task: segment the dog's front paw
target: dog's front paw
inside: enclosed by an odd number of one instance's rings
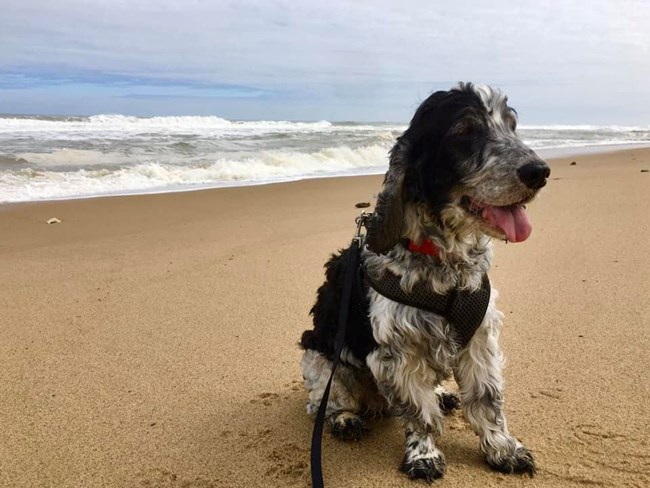
[[[531,452],[527,448],[520,444],[519,443],[513,452],[500,457],[487,456],[487,463],[494,469],[508,474],[515,473],[524,473],[534,477],[536,472],[536,468],[533,456]]]
[[[344,441],[358,441],[366,434],[368,430],[359,416],[350,412],[340,412],[331,416],[329,420],[332,434],[337,438]]]
[[[433,480],[441,478],[444,475],[446,467],[444,456],[442,454],[432,457],[420,458],[413,461],[404,461],[399,469],[408,475],[412,479],[422,479],[429,483],[433,482]]]

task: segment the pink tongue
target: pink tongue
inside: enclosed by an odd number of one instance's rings
[[[532,232],[532,227],[528,219],[525,209],[521,206],[512,206],[504,207],[486,206],[483,210],[482,217],[487,223],[500,230],[505,234],[508,241],[513,242],[521,242],[526,240]]]

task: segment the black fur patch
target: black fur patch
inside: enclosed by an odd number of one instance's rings
[[[339,254],[333,254],[325,266],[326,272],[326,280],[317,292],[317,300],[310,313],[313,317],[314,329],[304,331],[300,342],[301,348],[316,350],[332,361],[335,349],[334,345],[336,333],[338,328],[339,312],[345,272],[345,266],[349,252],[349,248],[340,251]],[[368,354],[377,347],[372,331],[368,313],[369,307],[367,296],[368,288],[364,282],[359,268],[352,290],[345,343],[347,347],[355,357],[365,364],[365,359]]]
[[[450,413],[457,409],[461,407],[461,402],[459,396],[454,393],[450,392],[443,392],[439,397],[439,405],[441,409],[445,414]]]
[[[405,184],[407,200],[426,202],[435,215],[449,202],[450,191],[462,180],[468,170],[460,163],[470,160],[480,163],[484,144],[488,113],[480,98],[472,89],[472,84],[467,84],[461,88],[433,93],[420,105],[413,117],[408,128],[399,138],[391,154],[392,158],[399,152],[405,149],[405,155],[400,156],[406,160],[406,177]]]

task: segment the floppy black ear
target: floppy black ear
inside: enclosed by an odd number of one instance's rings
[[[420,201],[427,202],[433,210],[445,204],[451,182],[456,181],[455,169],[453,165],[445,163],[449,158],[441,149],[446,135],[461,113],[471,107],[478,109],[483,106],[478,96],[472,91],[472,84],[461,84],[459,88],[448,91],[438,91],[429,96],[417,109],[407,129],[398,139],[391,152],[389,168],[384,181],[384,187],[378,198],[374,214],[368,221],[366,243],[370,250],[379,254],[385,254],[397,244],[402,236],[406,202]]]
[[[404,185],[405,169],[398,155],[394,149],[391,159],[389,170],[386,174],[383,189],[378,196],[375,212],[368,221],[366,241],[367,247],[372,251],[378,254],[385,254],[396,245],[402,235],[402,229],[404,217],[404,202],[405,198],[404,191]]]

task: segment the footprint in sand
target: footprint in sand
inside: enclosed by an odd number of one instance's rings
[[[258,395],[257,394],[257,398],[251,399],[249,402],[252,404],[260,403],[265,406],[271,406],[275,400],[279,399],[280,395],[275,393],[265,392]]]
[[[302,391],[304,388],[304,381],[298,380],[294,380],[290,383],[288,383],[284,385],[285,387],[290,389],[292,391]]]
[[[265,474],[279,481],[277,486],[287,486],[290,484],[302,484],[307,482],[307,478],[309,474],[308,455],[306,448],[299,446],[293,442],[283,441],[271,449],[266,456],[271,466],[266,470]]]
[[[152,469],[145,473],[141,473],[139,485],[144,488],[222,488],[225,486],[218,481],[199,477],[191,479],[184,478],[166,469]]]
[[[274,429],[266,426],[253,431],[243,431],[238,434],[246,450],[259,452],[267,465],[264,472],[269,481],[267,486],[307,486],[309,474],[309,447],[300,445],[295,441],[288,438],[282,429]]]
[[[569,452],[574,454],[565,458],[562,466],[547,466],[546,471],[552,475],[570,482],[598,486],[635,487],[643,487],[650,486],[650,453],[647,439],[642,438],[639,434],[609,429],[605,426],[594,424],[580,424],[573,428],[572,434],[568,439]]]

